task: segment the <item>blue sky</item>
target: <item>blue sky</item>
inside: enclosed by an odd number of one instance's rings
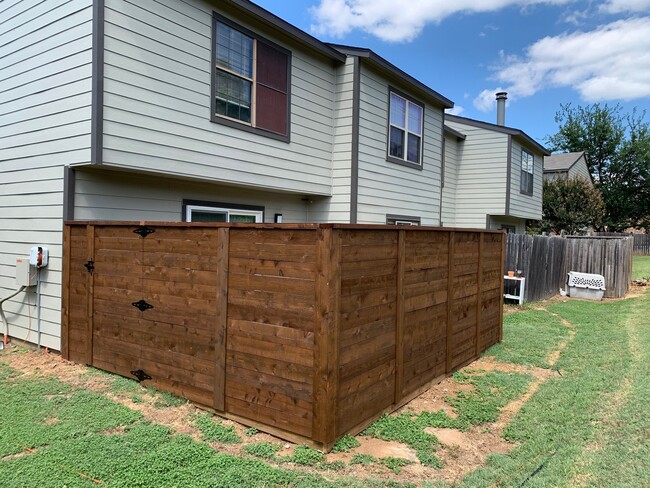
[[[558,130],[554,117],[561,104],[585,105],[597,102],[622,105],[625,111],[647,110],[646,121],[650,120],[650,0],[603,0],[583,1],[561,0],[421,0],[253,0],[259,5],[323,41],[368,48],[456,103],[454,114],[494,123],[496,118],[495,92],[502,90],[509,93],[505,125],[521,129],[540,142]]]

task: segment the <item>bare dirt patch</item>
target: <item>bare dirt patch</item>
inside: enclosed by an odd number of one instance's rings
[[[0,458],[0,461],[6,461],[23,457],[32,454],[36,452],[36,449],[30,448],[26,448],[24,451],[14,454],[7,455]]]

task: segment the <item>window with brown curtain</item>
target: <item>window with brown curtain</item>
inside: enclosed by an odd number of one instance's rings
[[[291,54],[285,49],[216,14],[214,18],[213,75],[213,102],[212,121],[253,131],[288,141],[289,131],[289,97]]]

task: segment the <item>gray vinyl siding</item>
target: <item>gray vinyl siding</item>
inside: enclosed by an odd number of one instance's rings
[[[361,63],[361,82],[359,156],[358,223],[386,224],[386,214],[420,217],[422,225],[439,225],[440,217],[440,181],[441,165],[443,108],[426,104],[424,112],[423,155],[423,170],[407,167],[386,161],[387,151],[387,134],[389,107],[389,86],[387,80]],[[408,93],[407,89],[398,87],[401,91]]]
[[[588,181],[592,182],[592,178],[590,173],[586,162],[584,156],[581,156],[579,160],[570,168],[569,173],[569,177],[580,177],[585,179]]]
[[[315,200],[310,206],[310,216],[313,222],[350,223],[351,175],[352,139],[353,109],[353,95],[354,59],[350,57],[346,60],[346,64],[338,68],[336,78],[336,84],[333,126],[332,167],[332,197]]]
[[[522,218],[540,220],[542,215],[542,198],[543,176],[543,155],[535,152],[532,148],[523,145],[515,138],[513,138],[512,149],[512,161],[510,201],[510,216]],[[521,176],[521,162],[522,148],[534,156],[533,190],[533,195],[522,193],[520,188]]]
[[[520,234],[526,233],[526,219],[504,216],[490,216],[488,229],[502,229],[504,225],[513,226],[515,227],[515,233]]]
[[[508,135],[487,129],[459,123],[447,120],[447,125],[465,134],[466,138],[462,144],[458,157],[459,162],[457,176],[455,225],[464,228],[486,228],[486,215],[504,215],[506,211],[506,206]]]
[[[32,246],[43,245],[49,248],[50,258],[48,266],[41,271],[41,315],[42,345],[54,349],[60,349],[63,193],[65,164],[90,162],[91,71],[92,53],[92,1],[73,0],[65,2],[1,2],[0,7],[0,216],[0,298],[16,290],[15,265],[17,259],[27,257]],[[34,286],[3,305],[9,324],[9,335],[31,342],[37,341],[36,290]]]
[[[303,201],[301,195],[282,193],[275,193],[252,189],[229,187],[220,185],[187,181],[97,169],[77,169],[75,177],[75,220],[95,220],[156,221],[179,222],[183,220],[182,211],[183,200],[195,200],[225,204],[264,206],[264,222],[273,223],[275,213],[282,213],[284,223],[301,223],[310,221],[308,201]]]
[[[442,189],[442,208],[441,212],[442,220],[442,225],[449,227],[455,226],[456,204],[456,198],[458,179],[458,158],[459,150],[462,150],[463,141],[459,141],[457,137],[453,135],[452,136],[446,135],[445,140],[444,181],[444,185]]]
[[[211,122],[211,53],[213,8],[219,4],[195,0],[163,0],[143,3],[120,0],[106,0],[105,29],[104,163],[113,166],[185,176],[229,184],[238,184],[312,195],[332,195],[332,127],[336,72],[332,64],[285,43],[268,32],[259,32],[262,36],[290,50],[292,54],[290,143],[284,142]],[[256,31],[240,19],[233,19],[238,25]]]

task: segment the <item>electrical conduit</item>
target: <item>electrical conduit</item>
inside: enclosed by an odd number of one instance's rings
[[[23,291],[28,287],[22,286],[14,292],[8,296],[0,300],[0,320],[2,321],[4,328],[3,346],[7,345],[9,333],[9,325],[6,319],[2,306],[4,302],[9,300]]]

